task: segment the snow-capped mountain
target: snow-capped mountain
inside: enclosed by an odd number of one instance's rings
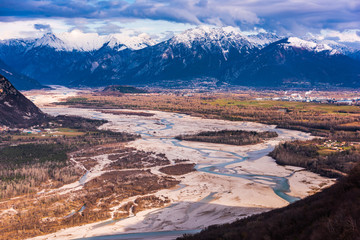
[[[95,62],[96,69],[90,67],[90,62],[86,68],[78,67],[82,69],[91,69],[87,71],[87,77],[73,82],[74,85],[84,85],[89,84],[90,75],[95,75],[102,80],[93,81],[91,85],[108,83],[107,84],[120,83],[151,82],[181,79],[205,78],[217,78],[220,73],[219,70],[224,68],[236,59],[245,59],[245,56],[252,54],[259,50],[256,46],[248,40],[246,36],[240,33],[227,28],[219,28],[199,27],[201,28],[191,29],[186,31],[173,37],[168,40],[152,46],[135,51],[128,52],[128,56],[121,52],[121,57],[117,54],[113,54],[107,53],[106,57],[99,55],[98,58],[92,60],[93,65]]]
[[[130,36],[118,34],[108,35],[104,36],[100,36],[96,34],[88,34],[75,30],[73,31],[60,34],[46,33],[41,38],[35,39],[16,39],[4,40],[0,41],[1,46],[2,45],[23,47],[28,50],[32,48],[41,47],[49,47],[54,49],[57,51],[94,51],[99,49],[105,44],[110,47],[116,47],[120,45],[124,47],[122,49],[128,48],[134,50],[138,50],[150,46],[157,44],[149,35],[143,33],[136,36]]]
[[[148,34],[144,33],[138,35],[129,37],[131,36],[121,35],[117,34],[109,35],[105,41],[105,42],[109,42],[108,46],[111,47],[115,47],[123,44],[123,48],[121,50],[128,48],[132,50],[137,50],[145,48],[151,46],[155,45],[157,42],[151,38]]]
[[[328,45],[323,43],[319,43],[303,40],[299,38],[295,37],[290,37],[287,39],[287,43],[285,43],[283,44],[285,48],[293,47],[298,48],[305,49],[309,51],[320,52],[327,51],[331,54],[333,54],[340,53]]]
[[[5,60],[15,71],[39,80],[43,83],[50,84],[67,84],[79,76],[79,72],[87,67],[94,70],[96,63],[94,59],[103,58],[108,55],[116,55],[120,52],[126,50],[130,51],[137,50],[156,44],[147,34],[141,34],[133,37],[118,35],[99,36],[96,34],[86,34],[74,31],[69,33],[63,33],[58,36],[52,33],[48,33],[37,39],[13,39],[0,42],[0,59]],[[71,72],[73,75],[66,74]]]
[[[174,85],[184,83],[193,79],[209,79],[222,82],[245,85],[260,85],[282,86],[286,83],[305,82],[312,84],[326,81],[344,86],[351,86],[360,85],[359,74],[353,69],[359,69],[358,62],[345,56],[345,52],[331,42],[319,42],[295,37],[283,38],[271,33],[245,34],[234,28],[229,27],[219,28],[214,28],[203,26],[180,33],[165,41],[157,43],[145,34],[125,37],[121,35],[100,36],[96,34],[86,34],[76,31],[56,35],[52,34],[47,34],[38,39],[24,39],[0,41],[0,59],[5,60],[8,65],[18,72],[38,80],[43,83],[77,86],[101,86],[115,84],[160,84],[167,85],[170,81]],[[329,66],[338,72],[333,73]],[[344,64],[350,66],[345,69]],[[338,83],[341,79],[344,83]]]
[[[63,41],[57,37],[53,34],[51,33],[47,33],[49,34],[46,34],[42,37],[38,39],[35,39],[32,45],[29,46],[29,48],[44,47],[50,47],[55,49],[58,51],[72,51],[73,49]]]
[[[321,40],[312,38],[309,38],[308,40],[315,43],[328,45],[330,47],[334,50],[335,50],[339,53],[350,57],[356,60],[360,60],[360,50],[347,45],[343,43],[332,40],[326,39]]]
[[[284,38],[285,37],[277,36],[276,34],[272,33],[268,33],[260,32],[262,33],[247,35],[247,37],[251,43],[252,43],[256,46],[261,49],[261,48],[265,47],[271,43],[278,41]]]
[[[240,63],[235,63],[228,69],[224,73],[225,80],[235,84],[242,85],[274,87],[274,86],[283,87],[332,87],[336,86],[341,87],[356,87],[360,86],[360,63],[346,56],[339,53],[330,47],[292,37],[283,39],[267,46],[260,50],[256,55],[250,56],[247,60],[247,64]]]

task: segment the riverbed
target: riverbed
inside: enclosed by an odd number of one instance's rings
[[[164,208],[147,210],[130,217],[117,221],[110,220],[62,230],[56,233],[35,238],[34,239],[152,239],[172,239],[187,232],[192,233],[212,224],[219,224],[233,221],[254,214],[285,206],[324,188],[331,185],[333,181],[297,167],[277,165],[274,160],[267,155],[279,142],[298,139],[302,140],[311,139],[309,134],[297,131],[276,128],[276,126],[249,122],[236,122],[212,119],[204,119],[183,114],[157,111],[140,111],[155,114],[151,116],[144,116],[104,113],[99,110],[58,107],[42,107],[43,111],[52,115],[64,114],[81,116],[96,119],[105,119],[110,121],[99,128],[140,134],[141,138],[128,144],[128,146],[141,150],[165,154],[174,165],[176,159],[184,159],[196,164],[197,171],[176,178],[181,181],[177,188],[158,191],[154,195],[170,197],[171,204]],[[239,146],[175,140],[174,136],[181,134],[191,134],[203,131],[226,130],[267,131],[276,131],[279,136],[260,144],[244,146]],[[152,173],[163,175],[156,167],[151,169]],[[121,111],[128,112],[134,110],[118,110],[114,109],[110,111]],[[103,235],[112,235],[112,237],[99,237]]]

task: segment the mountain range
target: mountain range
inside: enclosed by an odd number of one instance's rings
[[[296,37],[281,37],[271,33],[262,33],[251,35],[246,35],[228,27],[220,28],[201,27],[188,30],[158,44],[146,35],[141,35],[126,39],[119,39],[114,36],[100,37],[97,41],[82,39],[75,41],[63,35],[59,36],[49,33],[38,39],[14,39],[0,41],[0,59],[14,71],[39,81],[43,84],[55,84],[78,87],[83,86],[101,86],[121,84],[140,85],[153,85],[183,87],[195,82],[211,82],[217,85],[227,84],[234,85],[264,87],[360,87],[360,55],[359,51],[333,41],[304,40]]]

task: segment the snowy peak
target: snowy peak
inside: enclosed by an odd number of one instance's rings
[[[188,30],[182,33],[175,36],[168,41],[170,45],[174,46],[178,45],[182,45],[188,48],[200,45],[203,49],[212,50],[220,50],[226,55],[231,48],[236,49],[240,52],[247,51],[248,49],[252,49],[256,47],[254,44],[252,44],[246,36],[234,28],[230,27],[220,28],[211,28],[206,26],[202,26],[197,28]]]
[[[104,46],[107,46],[113,49],[120,51],[128,48],[134,50],[138,50],[150,46],[154,45],[157,43],[146,34],[140,34],[135,36],[131,36],[120,34],[115,34],[104,36],[99,35],[95,33],[83,33],[77,30],[73,30],[75,31],[58,34],[48,33],[44,35],[40,38],[34,39],[16,39],[4,40],[0,41],[0,45],[15,46],[22,47],[28,50],[33,48],[42,47],[49,47],[54,49],[57,51],[95,51],[99,49]]]
[[[259,33],[255,34],[246,34],[242,33],[239,29],[231,27],[227,27],[213,28],[205,26],[202,26],[197,28],[191,29],[173,37],[170,41],[173,45],[179,44],[183,44],[189,48],[191,48],[193,44],[199,42],[204,45],[208,45],[210,44],[220,46],[224,48],[231,46],[238,48],[246,47],[249,48],[255,48],[255,47],[260,49],[274,42],[278,41],[284,38],[272,33],[264,32]]]
[[[311,51],[320,52],[327,51],[331,53],[329,54],[335,54],[339,52],[335,50],[328,45],[326,44],[321,44],[310,41],[303,40],[299,38],[295,37],[289,37],[287,40],[287,44],[286,42],[283,46],[286,48],[294,47],[295,48],[305,49]]]
[[[65,42],[60,39],[53,34],[51,33],[47,33],[42,37],[34,41],[33,47],[49,47],[54,48],[58,51],[69,51],[73,50],[69,46],[65,44]]]
[[[134,50],[138,50],[151,46],[155,45],[157,42],[150,38],[151,37],[147,34],[143,33],[136,36],[129,36],[117,34],[109,35],[107,38],[105,43],[108,47],[116,49],[119,51],[123,50],[127,48]]]
[[[350,55],[355,52],[357,51],[357,50],[350,47],[346,45],[333,40],[323,39],[324,40],[314,39],[309,39],[309,41],[315,42],[315,43],[328,45],[328,46],[342,54],[346,55]]]
[[[25,47],[31,45],[29,44],[33,44],[34,40],[35,39],[28,38],[30,39],[13,39],[1,40],[0,43],[1,45],[10,46],[14,46]]]
[[[283,38],[276,35],[277,34],[269,33],[260,33],[256,34],[252,34],[247,36],[250,42],[259,47],[260,48],[262,48],[274,42],[278,41],[282,39]]]
[[[228,28],[213,28],[206,26],[202,26],[197,28],[187,30],[184,32],[173,37],[170,41],[174,44],[183,44],[191,48],[193,42],[208,42],[212,43],[216,42],[233,41],[241,39],[243,40],[247,40],[246,37],[239,32],[236,32],[235,29],[227,27]]]

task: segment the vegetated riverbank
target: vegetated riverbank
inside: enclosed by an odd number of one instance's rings
[[[254,131],[232,130],[224,130],[220,131],[211,131],[201,132],[196,134],[186,135],[179,135],[174,138],[180,140],[193,141],[206,142],[215,143],[235,145],[242,145],[257,144],[262,142],[267,139],[271,138],[278,137],[277,133],[273,131],[258,132]]]
[[[16,131],[0,132],[0,199],[9,198],[19,195],[33,193],[46,186],[55,188],[74,181],[84,173],[84,169],[80,169],[74,165],[69,159],[69,154],[77,150],[103,144],[131,141],[139,137],[138,135],[100,130],[97,130],[97,126],[103,125],[106,121],[100,120],[95,120],[78,117],[59,116],[46,123],[33,129],[31,133],[24,133],[20,130]]]
[[[186,132],[188,134],[208,130],[230,129],[235,130],[242,129],[252,131],[267,131],[274,130],[274,126],[247,122],[234,122],[212,119],[204,119],[173,113],[151,111],[155,116],[145,117],[134,115],[122,115],[103,113],[98,110],[71,108],[52,108],[43,110],[50,114],[77,114],[92,118],[106,119],[110,121],[100,128],[141,134],[143,138],[127,143],[128,151],[119,151],[119,146],[113,153],[103,149],[94,148],[90,151],[74,155],[74,161],[89,170],[81,179],[79,183],[74,183],[64,186],[56,193],[64,195],[64,199],[68,200],[64,206],[74,206],[74,220],[69,220],[71,226],[87,223],[91,224],[61,230],[51,234],[37,237],[36,239],[77,238],[110,234],[163,231],[182,229],[201,229],[208,225],[233,221],[240,216],[243,217],[287,205],[289,201],[306,196],[320,190],[326,186],[331,185],[333,181],[305,171],[300,171],[296,168],[279,166],[269,157],[265,156],[279,141],[294,139],[309,139],[309,134],[288,130],[276,130],[280,135],[261,144],[241,146],[180,141],[172,137]],[[156,182],[167,184],[151,193],[155,198],[150,197],[149,204],[143,205],[157,208],[163,206],[167,207],[138,212],[135,201],[138,195],[123,199],[123,193],[132,193],[131,189],[140,190],[139,194],[144,194],[146,189],[152,189]],[[159,169],[185,161],[178,158],[190,159],[189,164],[196,163],[198,170],[182,175],[164,175]],[[125,179],[114,180],[119,172],[133,171],[135,166],[138,171],[146,170],[139,176],[158,177],[156,181],[140,179],[133,186],[126,185],[126,190],[121,189]],[[70,208],[61,214],[67,216],[73,212]],[[81,196],[78,202],[68,196]],[[92,186],[102,187],[98,190],[92,190]],[[84,188],[89,192],[76,192]],[[135,159],[139,159],[144,163],[139,164]],[[181,182],[178,188],[172,185]],[[78,212],[83,207],[86,202],[85,210]],[[90,188],[85,187],[91,182]],[[168,159],[171,165],[166,165]],[[117,174],[110,174],[113,170]],[[106,179],[100,178],[105,175]],[[105,220],[99,223],[94,222]]]
[[[20,130],[16,131],[3,132],[0,150],[0,163],[2,167],[0,178],[1,195],[0,208],[0,228],[3,229],[0,239],[21,239],[55,232],[61,229],[108,219],[116,220],[128,217],[146,209],[163,207],[170,202],[169,197],[150,195],[164,189],[172,189],[180,182],[172,177],[152,173],[150,169],[172,164],[164,154],[157,154],[153,152],[139,151],[133,148],[126,148],[123,143],[139,138],[140,135],[106,130],[98,130],[97,127],[107,122],[106,120],[96,120],[77,117],[57,116],[50,122],[34,128],[25,133]],[[178,161],[188,161],[179,159]]]
[[[337,142],[323,139],[314,139],[316,140],[286,142],[278,145],[269,155],[275,159],[278,164],[283,165],[287,165],[298,166],[327,177],[341,177],[349,173],[356,164],[360,162],[360,143]]]
[[[183,175],[191,172],[196,171],[195,166],[195,164],[177,164],[175,165],[169,166],[160,168],[159,171],[164,173],[168,175]]]
[[[131,86],[121,85],[112,85],[105,87],[103,90],[104,93],[107,94],[111,95],[112,94],[116,94],[133,93],[148,93],[148,91],[144,89],[139,88]]]
[[[67,99],[58,104],[79,107],[94,107],[109,108],[138,109],[155,110],[184,113],[207,118],[215,118],[236,121],[253,121],[268,124],[272,124],[282,128],[298,130],[312,133],[314,135],[340,141],[352,141],[359,139],[360,123],[360,106],[342,106],[323,104],[300,102],[288,102],[264,100],[260,101],[250,100],[241,95],[225,93],[227,94],[212,94],[205,96],[202,94],[193,94],[190,96],[182,96],[159,94],[133,95],[113,96],[90,94],[86,94]]]
[[[227,224],[210,226],[198,234],[192,235],[186,235],[176,240],[208,240],[223,239],[232,240],[285,239],[297,239],[301,240],[314,239],[357,239],[360,235],[360,226],[357,224],[360,220],[360,205],[358,204],[360,197],[360,165],[353,168],[348,177],[344,178],[328,189],[283,208],[274,210],[269,212],[253,216]]]
[[[32,193],[24,193],[20,196],[0,202],[0,228],[3,229],[0,239],[21,239],[51,233],[62,229],[108,219],[120,219],[148,208],[159,208],[169,203],[168,197],[150,195],[162,189],[174,188],[180,182],[169,176],[160,176],[151,172],[148,167],[152,166],[156,168],[158,164],[166,166],[170,161],[164,156],[150,152],[138,151],[132,148],[127,148],[121,143],[112,143],[92,146],[88,148],[82,148],[75,152],[70,153],[71,159],[69,163],[71,167],[82,171],[83,177],[77,176],[66,185],[55,185],[55,179],[43,179],[39,186],[33,186]],[[55,168],[54,171],[63,172]],[[61,175],[56,175],[61,179]]]
[[[197,142],[181,142],[174,140],[172,136],[184,133],[192,133],[207,130],[230,129],[269,130],[275,127],[255,123],[233,122],[197,118],[171,113],[153,112],[155,116],[143,118],[135,115],[114,115],[110,113],[99,114],[99,111],[79,109],[65,109],[66,113],[72,111],[78,114],[90,113],[97,118],[112,119],[102,127],[122,131],[129,129],[133,132],[141,133],[144,137],[128,144],[131,146],[146,152],[165,153],[171,162],[175,162],[180,155],[199,165],[200,171],[192,172],[178,177],[184,187],[158,191],[153,194],[157,197],[166,196],[174,203],[167,208],[157,210],[153,213],[146,212],[111,225],[92,229],[95,224],[71,229],[66,229],[50,236],[59,238],[73,236],[77,237],[140,231],[159,231],[163,230],[201,228],[209,224],[230,222],[239,217],[244,217],[259,212],[266,211],[270,208],[285,206],[288,202],[276,194],[284,192],[289,195],[304,197],[321,190],[324,186],[331,185],[332,181],[306,171],[300,171],[296,168],[279,166],[269,157],[264,156],[280,141],[295,139],[309,139],[309,134],[280,129],[276,130],[280,136],[265,143],[243,147],[217,144],[209,144]],[[91,180],[102,174],[100,172],[109,171],[105,166],[99,173],[96,169],[100,169],[93,158],[89,160],[85,158],[77,161],[86,163],[91,170],[85,179]],[[118,204],[120,212],[109,211],[110,215],[121,217],[123,213],[134,208],[131,204],[123,209]],[[111,160],[107,157],[100,157],[107,167]],[[160,167],[151,167],[151,172],[157,174]],[[119,162],[113,166],[127,171]],[[85,209],[95,209],[87,204]],[[76,210],[80,209],[84,205],[77,205]],[[251,152],[260,151],[252,156]],[[110,184],[107,189],[115,188]],[[106,219],[106,215],[98,215]],[[281,187],[273,190],[274,186]],[[111,222],[114,218],[103,223]],[[52,112],[61,112],[56,109]],[[114,161],[118,156],[114,156]],[[151,160],[148,164],[152,164]]]

